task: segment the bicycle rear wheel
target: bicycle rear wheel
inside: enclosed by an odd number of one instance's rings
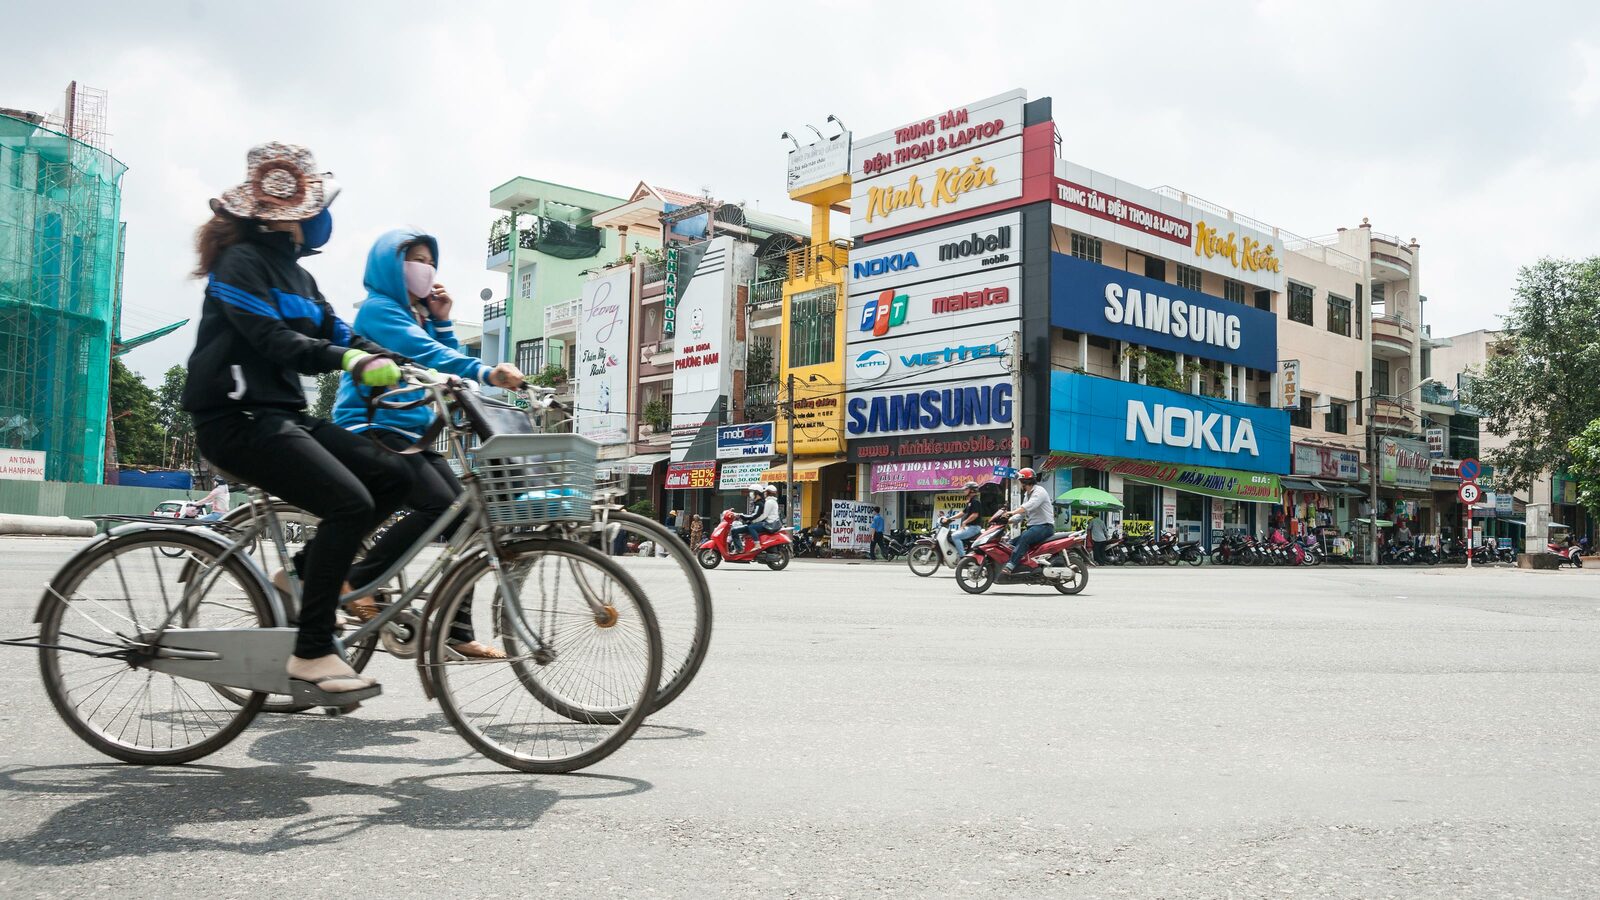
[[[678,697],[695,677],[708,653],[712,622],[711,592],[704,573],[687,546],[674,532],[648,518],[623,511],[608,512],[608,523],[602,535],[591,529],[591,545],[598,543],[600,551],[613,558],[627,557],[623,567],[641,586],[656,617],[661,634],[663,659],[661,683],[650,711],[657,712]],[[628,554],[626,547],[648,541],[654,545],[658,555]],[[622,552],[617,552],[620,537]]]
[[[204,757],[230,742],[261,710],[267,694],[240,692],[231,697],[209,684],[154,671],[138,664],[138,658],[98,657],[79,652],[136,651],[140,634],[154,630],[180,602],[194,607],[174,620],[192,628],[269,627],[274,624],[267,597],[245,562],[234,556],[219,565],[220,550],[213,541],[181,530],[160,528],[122,535],[92,546],[68,562],[50,584],[42,605],[40,664],[47,695],[66,724],[91,747],[116,759],[139,764],[180,764]]]
[[[587,767],[610,755],[632,736],[649,711],[662,677],[661,639],[655,616],[639,585],[618,564],[592,548],[565,539],[529,538],[502,545],[502,573],[517,601],[514,610],[500,602],[496,575],[485,555],[470,556],[446,574],[428,621],[427,661],[443,713],[462,737],[480,753],[510,768],[537,773],[564,773]],[[498,634],[509,658],[505,660],[464,659],[449,647],[448,636],[458,611],[469,604],[477,634]],[[548,652],[534,650],[517,637],[517,616],[544,641]],[[605,612],[598,616],[587,601],[592,596],[603,602]]]

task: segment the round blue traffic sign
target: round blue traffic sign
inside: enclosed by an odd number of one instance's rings
[[[1481,469],[1479,461],[1475,458],[1467,458],[1460,461],[1459,468],[1460,477],[1465,481],[1474,481],[1478,479]]]

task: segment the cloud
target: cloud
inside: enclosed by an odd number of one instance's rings
[[[1370,216],[1376,228],[1422,241],[1424,286],[1436,332],[1493,325],[1521,265],[1544,253],[1589,254],[1600,242],[1588,211],[1600,207],[1593,149],[1600,141],[1600,6],[1536,3],[1514,17],[1497,5],[1356,1],[1337,7],[1274,0],[1255,4],[844,3],[785,5],[737,3],[530,6],[525,3],[140,4],[30,5],[7,14],[19,34],[72,34],[72,39],[9,46],[5,106],[50,106],[71,77],[109,90],[114,150],[128,164],[123,213],[129,225],[126,292],[131,324],[196,315],[201,292],[185,275],[207,199],[241,177],[245,149],[269,138],[305,142],[344,184],[333,243],[308,265],[334,304],[347,313],[360,296],[366,246],[386,228],[409,223],[435,232],[442,244],[441,277],[466,307],[484,286],[504,294],[504,277],[483,270],[489,190],[517,174],[619,195],[643,179],[806,219],[784,193],[782,133],[837,114],[862,137],[941,109],[1019,86],[1051,98],[1067,157],[1137,184],[1170,184],[1302,234],[1321,234]],[[135,351],[130,362],[149,376],[188,356],[192,329]]]

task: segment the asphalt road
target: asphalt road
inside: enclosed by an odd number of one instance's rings
[[[49,708],[31,651],[0,648],[0,850],[0,897],[112,894],[135,897],[563,896],[1432,897],[1594,897],[1600,894],[1600,571],[1098,569],[1079,598],[1017,588],[969,598],[947,574],[918,580],[902,566],[796,563],[783,573],[740,568],[711,571],[717,618],[711,655],[697,682],[618,753],[581,776],[520,776],[470,754],[394,659],[375,662],[387,693],[348,718],[262,716],[235,744],[199,764],[162,771],[107,763],[78,742]],[[0,635],[26,634],[41,585],[72,547],[66,541],[0,539]]]

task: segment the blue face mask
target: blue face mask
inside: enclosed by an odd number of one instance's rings
[[[301,228],[305,247],[311,249],[317,249],[325,245],[331,237],[333,225],[330,209],[324,208],[321,212],[309,219],[302,221]]]

